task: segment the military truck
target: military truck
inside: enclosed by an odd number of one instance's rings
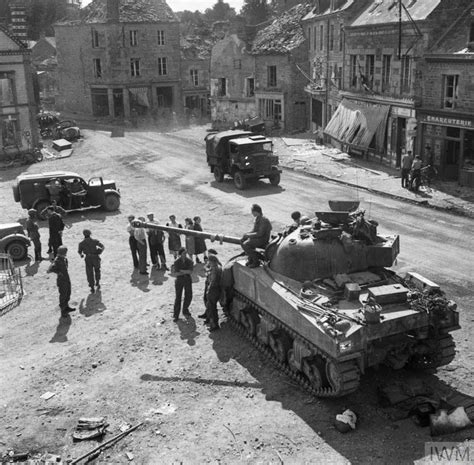
[[[14,200],[21,203],[22,207],[26,209],[35,208],[40,218],[44,219],[43,210],[54,202],[67,211],[81,211],[90,209],[103,208],[107,211],[115,211],[119,209],[120,203],[120,193],[114,181],[106,181],[101,177],[93,177],[87,182],[75,172],[55,171],[37,174],[22,174],[17,177],[15,183],[12,187]],[[51,184],[55,184],[56,194],[52,194]]]
[[[268,178],[271,184],[277,186],[280,181],[280,172],[278,157],[273,154],[272,141],[264,136],[247,131],[237,130],[230,130],[206,135],[206,148],[207,162],[217,182],[223,182],[225,175],[231,175],[238,190],[242,190],[246,188],[249,181],[264,178]]]

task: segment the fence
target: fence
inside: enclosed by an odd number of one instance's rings
[[[0,317],[20,304],[24,294],[21,276],[20,269],[14,267],[13,262],[9,255],[4,253],[0,253]]]

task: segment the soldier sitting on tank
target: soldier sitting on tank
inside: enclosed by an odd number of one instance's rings
[[[256,251],[257,248],[265,248],[269,242],[272,226],[269,220],[263,216],[262,209],[258,204],[252,204],[251,212],[255,219],[254,226],[251,232],[244,234],[241,239],[241,245],[248,257],[247,266],[254,268],[260,265],[258,254]]]
[[[283,233],[283,237],[285,237],[295,231],[300,225],[301,214],[299,211],[296,211],[292,212],[291,217],[293,221],[293,223],[287,226],[285,229]]]

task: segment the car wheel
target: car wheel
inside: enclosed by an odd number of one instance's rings
[[[109,212],[118,210],[120,205],[120,197],[116,194],[107,194],[105,197],[104,206],[105,210],[109,211]]]
[[[269,179],[270,183],[274,186],[278,186],[280,182],[280,173],[275,173],[271,175],[270,174]]]
[[[50,204],[48,201],[44,200],[37,202],[34,207],[36,209],[38,218],[45,221],[46,217],[45,215],[42,215],[42,213]]]
[[[27,257],[28,249],[26,244],[22,242],[18,241],[13,241],[7,245],[6,250],[6,251],[11,257],[14,261],[17,261],[25,259]]]
[[[216,181],[220,183],[223,182],[224,178],[224,174],[221,168],[217,166],[214,166],[214,176]]]
[[[244,190],[246,186],[246,180],[242,173],[243,172],[237,171],[234,175],[234,183],[238,190]]]

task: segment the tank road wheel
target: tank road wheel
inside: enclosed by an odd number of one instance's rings
[[[289,352],[292,347],[292,341],[288,334],[281,330],[277,329],[269,333],[269,344],[278,361],[285,363],[287,362]]]
[[[105,197],[104,205],[103,205],[106,211],[110,211],[109,212],[118,210],[120,205],[120,198],[117,194],[113,193],[108,193]]]
[[[7,245],[6,250],[6,251],[11,257],[14,261],[24,260],[27,256],[28,250],[26,244],[22,242],[18,241],[13,241]]]
[[[238,171],[234,173],[234,183],[238,190],[244,190],[246,187],[246,179],[243,174],[242,172]]]
[[[307,358],[303,359],[302,366],[302,371],[309,381],[314,389],[321,389],[323,386],[323,376],[320,370],[320,365],[321,365],[315,357],[310,357],[312,358]]]
[[[214,172],[213,170],[215,180],[219,183],[223,182],[224,178],[224,174],[221,168],[217,166],[214,166]]]
[[[452,336],[449,334],[442,334],[436,337],[438,338],[426,341],[425,345],[427,349],[425,353],[414,355],[409,363],[410,368],[417,369],[431,369],[449,364],[455,358],[455,343]]]
[[[251,310],[242,312],[242,317],[241,321],[243,325],[247,330],[248,334],[254,338],[257,334],[258,326],[260,322],[260,318],[257,312],[253,309]]]
[[[280,173],[276,172],[278,173],[271,174],[269,177],[269,180],[272,185],[274,186],[278,186],[280,182]]]
[[[337,363],[331,361],[327,361],[326,368],[326,376],[334,394],[340,396],[345,395],[356,390],[359,384],[359,371],[357,366],[353,361]]]

